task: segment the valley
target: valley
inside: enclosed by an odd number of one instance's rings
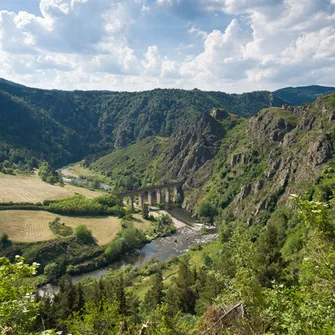
[[[67,305],[64,319],[77,321],[75,312],[90,313],[92,304],[101,308],[103,302],[116,311],[114,317],[126,320],[138,330],[145,320],[157,320],[159,326],[169,319],[169,334],[188,334],[185,329],[196,329],[202,332],[216,325],[226,307],[243,306],[246,315],[235,314],[232,323],[233,333],[249,334],[251,325],[261,335],[265,329],[281,334],[273,320],[281,320],[286,327],[293,329],[295,320],[283,320],[283,311],[291,308],[296,290],[303,299],[294,308],[297,316],[303,309],[313,320],[313,300],[317,297],[319,311],[331,317],[328,298],[320,295],[319,279],[334,283],[327,275],[335,273],[332,266],[333,254],[333,216],[335,191],[335,95],[330,87],[287,88],[274,92],[255,92],[239,95],[193,90],[158,90],[134,93],[35,90],[0,81],[0,92],[4,122],[0,128],[0,254],[15,265],[16,259],[33,266],[38,263],[37,276],[23,279],[33,289],[43,285],[40,312],[49,328],[68,329],[51,307],[60,310]],[[173,204],[164,205],[158,185],[180,183],[180,191]],[[147,206],[151,201],[139,191],[144,189],[152,195],[159,193],[157,206]],[[47,283],[58,286],[54,301],[46,295]],[[79,309],[68,298],[74,301],[85,301],[86,310]],[[324,269],[322,273],[314,270],[316,263]],[[41,330],[41,321],[36,320],[36,327]],[[286,294],[287,300],[281,300],[282,291]],[[127,196],[136,204],[133,209]],[[213,320],[208,315],[212,312],[216,315]],[[326,265],[321,258],[330,259]]]

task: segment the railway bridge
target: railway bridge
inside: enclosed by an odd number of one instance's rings
[[[142,208],[146,198],[149,205],[165,203],[168,204],[173,202],[177,202],[178,196],[180,192],[182,186],[184,182],[180,181],[178,182],[167,183],[160,185],[156,186],[152,186],[136,190],[130,190],[122,192],[117,195],[122,205],[124,198],[128,198],[128,203],[133,209],[134,207],[135,198],[139,199],[138,200],[138,206]]]

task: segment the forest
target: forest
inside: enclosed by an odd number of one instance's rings
[[[34,299],[30,298],[34,290],[22,283],[22,277],[35,274],[39,266],[36,262],[29,266],[19,255],[13,264],[4,258],[1,259],[0,293],[2,298],[0,322],[9,329],[15,329],[15,334],[38,334],[47,330],[50,335],[62,330],[66,334],[311,334],[331,334],[335,331],[333,290],[334,284],[334,224],[332,219],[333,205],[329,202],[317,202],[302,199],[295,195],[291,195],[292,209],[284,208],[278,216],[282,219],[267,225],[257,232],[255,227],[248,227],[242,224],[235,226],[221,223],[218,243],[203,246],[200,261],[196,262],[194,256],[198,251],[193,251],[165,263],[154,262],[141,269],[129,266],[121,270],[112,271],[99,281],[86,281],[73,286],[70,277],[63,277],[59,283],[59,291],[54,298],[36,295]],[[142,291],[144,277],[146,288]]]

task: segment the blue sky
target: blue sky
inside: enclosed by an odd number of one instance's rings
[[[0,76],[33,87],[65,89],[101,89],[134,91],[151,89],[159,87],[212,90],[232,92],[242,92],[256,90],[272,90],[282,87],[315,84],[335,86],[335,0],[36,0],[0,0]]]

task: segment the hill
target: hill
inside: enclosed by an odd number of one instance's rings
[[[165,138],[151,137],[93,161],[89,166],[94,170],[100,171],[113,179],[118,188],[128,189],[160,184],[167,180],[185,180],[183,206],[197,213],[203,203],[208,202],[217,208],[221,216],[230,220],[246,220],[250,223],[259,221],[266,222],[279,205],[285,204],[290,193],[301,194],[319,178],[321,172],[328,166],[332,166],[335,128],[335,93],[328,96],[318,98],[316,102],[299,107],[289,107],[285,109],[275,107],[265,108],[250,119],[238,117],[221,109],[216,110],[209,114],[202,114],[182,130],[175,132],[171,137]]]
[[[305,103],[309,103],[314,101],[320,96],[329,94],[335,91],[335,87],[329,87],[314,85],[309,86],[299,87],[289,87],[278,90],[272,93],[279,98],[286,101],[292,105],[301,105]]]
[[[4,80],[0,80],[0,100],[2,115],[2,123],[0,131],[1,145],[0,152],[1,156],[0,163],[7,161],[6,168],[24,167],[29,168],[38,165],[38,161],[46,160],[57,167],[82,159],[88,155],[100,156],[116,149],[122,148],[151,136],[170,137],[204,113],[208,113],[211,109],[221,107],[237,115],[253,115],[260,109],[274,104],[279,107],[283,101],[278,98],[274,98],[270,92],[255,92],[238,95],[219,92],[211,92],[159,89],[151,91],[131,93],[124,92],[88,91],[75,91],[71,92],[54,90],[45,90],[30,88]]]

